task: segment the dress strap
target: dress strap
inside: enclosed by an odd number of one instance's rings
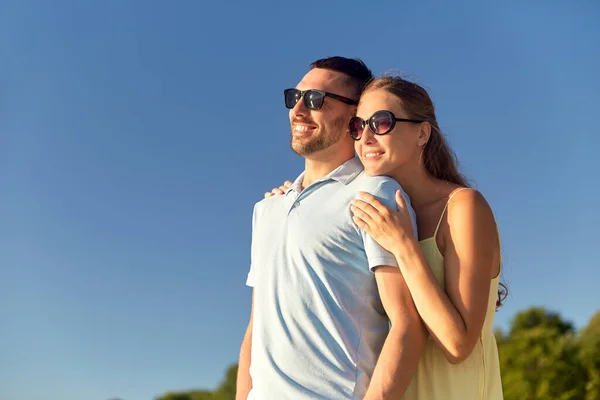
[[[438,231],[442,221],[444,215],[451,200],[454,195],[461,191],[466,189],[470,189],[471,188],[462,187],[452,192],[448,199],[438,222],[433,236],[434,240],[437,236]]]

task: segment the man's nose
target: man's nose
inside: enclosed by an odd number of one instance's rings
[[[295,105],[290,111],[290,113],[293,117],[300,116],[307,116],[310,114],[310,110],[305,106],[303,97],[301,97]]]

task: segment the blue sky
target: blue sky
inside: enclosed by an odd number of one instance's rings
[[[597,117],[600,103],[599,3],[592,1],[468,2],[436,5],[423,2],[381,2],[376,6],[361,2],[277,2],[123,1],[99,2],[1,0],[0,4],[0,397],[4,400],[60,399],[65,400],[98,399],[150,400],[168,390],[215,387],[227,366],[235,361],[248,316],[250,290],[244,286],[249,260],[251,209],[266,190],[298,175],[304,162],[290,150],[287,113],[282,103],[282,89],[296,85],[311,61],[331,54],[362,58],[378,74],[388,71],[402,72],[428,88],[436,104],[440,124],[459,157],[463,172],[476,182],[495,210],[503,241],[505,277],[512,294],[497,316],[497,326],[505,327],[517,311],[533,305],[545,305],[582,327],[600,305],[597,230],[600,223],[597,155],[600,145]]]

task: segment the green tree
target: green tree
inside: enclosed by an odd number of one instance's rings
[[[532,307],[517,314],[513,319],[510,330],[510,334],[512,335],[520,331],[525,331],[535,327],[556,330],[559,334],[574,333],[574,326],[568,321],[563,320],[561,316],[557,313],[549,311],[542,307]]]
[[[227,370],[226,375],[224,380],[219,387],[214,393],[214,400],[235,400],[236,388],[236,383],[238,367],[237,365],[233,365]]]
[[[587,326],[581,331],[578,340],[580,351],[580,359],[587,372],[588,380],[586,387],[586,400],[596,400],[600,399],[600,311],[598,311],[591,319]]]
[[[214,391],[199,390],[184,392],[169,392],[161,396],[156,398],[156,400],[235,400],[236,385],[237,369],[237,365],[233,365],[227,369],[223,383]]]
[[[160,397],[156,398],[156,400],[214,400],[213,393],[209,391],[190,391],[186,392],[170,392]]]
[[[579,359],[579,348],[574,335],[572,324],[563,320],[557,313],[549,312],[542,308],[532,308],[517,314],[513,320],[508,335],[500,334],[498,342],[499,346],[501,369],[505,400],[543,400],[547,399],[568,400],[579,400],[584,397],[586,374],[582,364]]]

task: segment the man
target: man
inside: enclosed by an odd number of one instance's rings
[[[316,61],[295,89],[285,90],[285,100],[289,113],[292,132],[291,148],[305,159],[305,170],[284,195],[265,198],[254,207],[251,264],[247,284],[253,288],[252,310],[248,327],[241,347],[237,385],[237,400],[328,399],[399,399],[412,378],[425,340],[425,331],[394,257],[358,228],[352,221],[350,204],[360,190],[370,192],[389,206],[395,208],[394,193],[400,186],[389,177],[367,177],[359,160],[354,155],[354,144],[348,132],[348,122],[355,112],[357,101],[364,86],[373,76],[361,60],[333,57]]]

